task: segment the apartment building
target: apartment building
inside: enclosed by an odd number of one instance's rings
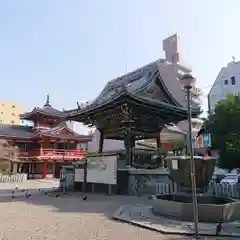
[[[210,113],[214,113],[215,107],[218,102],[222,100],[226,99],[227,95],[235,95],[240,93],[240,61],[236,62],[234,57],[233,56],[233,60],[223,67],[222,68],[218,74],[213,85],[209,92],[208,97],[208,105],[209,111]]]
[[[22,112],[22,107],[21,105],[11,101],[6,101],[0,100],[0,124],[10,124],[19,125],[21,121],[20,119],[20,115]]]

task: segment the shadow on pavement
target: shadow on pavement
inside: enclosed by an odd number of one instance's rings
[[[41,193],[27,197],[25,196],[19,196],[15,198],[7,197],[0,197],[0,205],[2,201],[3,202],[23,202],[29,204],[38,205],[47,207],[51,207],[52,211],[64,212],[83,213],[100,213],[105,215],[109,217],[122,205],[135,204],[150,204],[150,200],[146,197],[123,196],[119,195],[112,195],[112,196],[101,194],[94,194],[90,193],[86,194],[78,193],[68,193],[66,196],[64,193],[54,192],[49,193]],[[87,199],[84,198],[87,197]]]

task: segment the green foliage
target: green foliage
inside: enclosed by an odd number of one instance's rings
[[[212,148],[220,151],[220,158],[219,167],[224,169],[231,170],[236,168],[240,168],[240,95],[235,96],[229,95],[226,100],[220,101],[217,105],[215,109],[215,113],[208,118],[205,122],[203,126],[204,131],[211,133],[212,139]]]
[[[172,147],[175,151],[176,148],[176,150],[179,149],[183,149],[185,146],[185,142],[184,138],[180,139],[174,139],[170,142],[172,143]]]
[[[7,162],[3,161],[0,159],[0,172],[1,174],[5,174],[8,173],[9,169],[9,164]]]
[[[156,153],[160,156],[165,155],[163,156],[167,156],[168,152],[169,151],[165,148],[158,148],[156,151]]]

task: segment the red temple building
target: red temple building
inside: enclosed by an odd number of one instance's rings
[[[53,108],[52,107],[49,102],[49,97],[48,95],[46,103],[43,108],[35,108],[30,112],[25,113],[20,116],[22,120],[32,121],[33,125],[31,126],[24,126],[16,125],[0,124],[0,139],[6,139],[12,145],[18,147],[19,151],[18,160],[11,163],[12,172],[17,172],[28,173],[29,178],[59,177],[60,173],[60,164],[72,162],[81,159],[87,154],[88,142],[91,141],[91,136],[87,135],[80,135],[78,134],[68,127],[66,120],[67,113]]]

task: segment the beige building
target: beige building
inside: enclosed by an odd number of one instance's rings
[[[0,124],[13,124],[17,125],[20,124],[21,120],[20,119],[20,115],[22,112],[22,107],[21,105],[11,101],[1,101],[0,99]]]

